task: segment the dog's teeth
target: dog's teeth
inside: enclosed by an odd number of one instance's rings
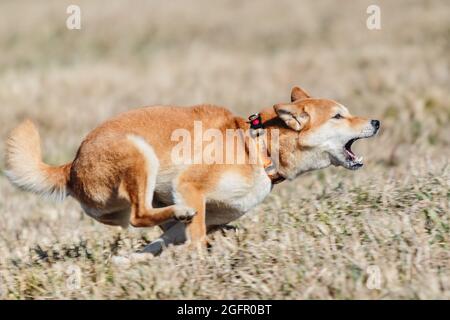
[[[363,157],[362,156],[358,158],[357,157],[357,162],[362,163],[363,161]]]

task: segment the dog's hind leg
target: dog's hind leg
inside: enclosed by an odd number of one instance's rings
[[[152,147],[141,137],[132,135],[128,137],[138,151],[133,161],[124,174],[123,181],[123,185],[130,201],[131,207],[130,224],[136,227],[149,227],[159,225],[172,219],[184,222],[189,222],[196,215],[196,210],[192,208],[180,205],[174,205],[158,208],[153,208],[152,204],[154,191],[159,167],[159,161]]]

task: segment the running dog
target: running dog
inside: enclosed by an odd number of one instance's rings
[[[179,244],[188,240],[191,245],[205,245],[208,231],[237,219],[262,201],[271,192],[273,185],[286,179],[291,180],[306,172],[325,168],[332,165],[354,170],[363,166],[362,157],[357,157],[351,149],[353,141],[374,136],[380,128],[380,121],[353,116],[345,106],[333,100],[314,98],[301,88],[295,86],[291,93],[291,102],[278,104],[263,110],[249,121],[235,115],[225,108],[209,105],[202,105],[190,107],[160,106],[146,107],[125,112],[107,121],[89,133],[80,146],[73,162],[58,166],[51,166],[42,162],[39,133],[33,123],[27,119],[12,131],[6,143],[6,174],[12,184],[22,189],[46,196],[61,198],[71,196],[77,200],[88,215],[102,223],[110,225],[142,227],[160,226],[164,231],[163,235],[146,247],[144,251],[156,253],[169,244]],[[179,144],[174,137],[174,133],[181,129],[183,133],[194,134],[196,122],[200,122],[203,130],[213,129],[225,136],[229,130],[254,133],[239,140],[244,145],[244,158],[248,159],[252,152],[258,154],[259,162],[225,162],[174,161],[174,149],[179,148]],[[277,134],[277,143],[256,144],[251,142],[257,138],[262,130],[269,141]],[[199,152],[196,147],[187,146],[187,150],[195,157]],[[233,156],[238,151],[232,149]]]

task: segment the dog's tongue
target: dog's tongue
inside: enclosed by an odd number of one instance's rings
[[[347,148],[345,148],[346,153],[349,155],[352,160],[356,159],[356,155],[350,150]]]

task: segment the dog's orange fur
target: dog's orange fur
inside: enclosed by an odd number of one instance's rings
[[[236,180],[237,185],[247,182],[251,191],[255,172],[262,164],[196,164],[184,166],[173,164],[170,155],[176,142],[171,140],[171,132],[181,127],[192,133],[195,120],[202,121],[204,129],[215,128],[225,133],[226,129],[248,129],[249,125],[243,118],[237,117],[225,108],[208,105],[191,107],[168,107],[156,106],[133,110],[116,116],[95,129],[84,139],[73,162],[57,167],[52,167],[42,163],[38,132],[31,121],[26,121],[13,130],[7,142],[6,165],[8,175],[13,183],[20,187],[39,193],[70,195],[79,201],[88,214],[105,224],[120,225],[130,224],[136,227],[151,227],[175,219],[184,220],[189,238],[192,242],[205,243],[207,230],[206,211],[208,201],[216,201],[211,196],[222,182],[224,175],[230,174],[243,180]],[[292,178],[303,172],[330,165],[316,145],[308,145],[308,138],[321,135],[320,131],[338,109],[346,115],[341,125],[356,133],[367,129],[369,120],[351,116],[343,106],[331,100],[311,98],[304,90],[297,87],[292,90],[290,103],[276,105],[260,112],[269,136],[273,128],[280,131],[280,143],[279,147],[280,163],[279,172],[283,177]],[[130,136],[140,139],[153,150],[160,167],[152,167],[149,156],[130,140]],[[155,177],[155,190],[147,190],[148,182]],[[153,194],[153,205],[149,206],[145,199]],[[316,154],[310,154],[312,149]]]

